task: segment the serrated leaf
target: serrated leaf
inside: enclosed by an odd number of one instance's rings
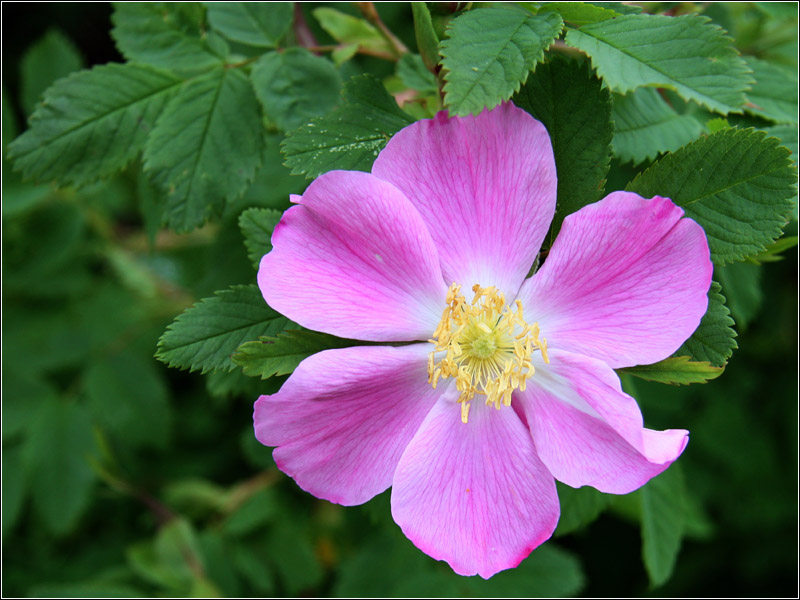
[[[739,112],[746,101],[744,94],[751,80],[749,70],[722,29],[711,23],[708,17],[696,15],[673,17],[643,14],[623,16],[567,31],[566,43],[587,53],[600,76],[611,90],[623,94],[642,86],[666,87],[674,90],[687,100],[693,100],[712,110],[724,113]]]
[[[282,2],[207,2],[209,24],[227,38],[233,41],[257,47],[273,48],[277,46],[280,39],[287,33],[292,22],[292,3]]]
[[[291,48],[281,52],[271,52],[264,55],[256,62],[251,73],[251,77],[256,95],[262,106],[265,114],[281,128],[285,130],[297,128],[315,117],[328,113],[336,104],[340,97],[341,78],[333,64],[328,59],[314,55],[304,48]]]
[[[439,50],[439,39],[433,25],[430,12],[427,6],[424,2],[411,2],[414,24],[414,28],[417,45],[418,50],[427,68],[432,71],[436,69],[440,59]]]
[[[734,350],[738,347],[735,339],[736,333],[733,329],[734,321],[730,317],[730,313],[725,304],[725,298],[721,293],[721,286],[713,280],[708,293],[709,302],[708,308],[697,329],[675,353],[675,357],[688,356],[694,361],[710,363],[713,367],[723,367]]]
[[[248,252],[248,256],[257,270],[262,257],[272,249],[271,238],[273,231],[283,213],[277,210],[261,208],[251,208],[244,211],[239,218],[239,226],[244,237],[244,242]]]
[[[287,319],[268,307],[256,285],[235,286],[228,290],[219,291],[215,296],[202,300],[179,315],[159,340],[156,357],[170,366],[192,371],[200,369],[202,373],[218,370],[231,371],[235,366],[230,357],[242,343],[263,336],[274,335],[283,330],[288,323]]]
[[[554,536],[566,535],[583,528],[595,520],[603,511],[609,503],[609,496],[600,492],[589,486],[582,487],[577,489],[557,482],[557,486],[561,515]]]
[[[477,8],[461,15],[448,24],[449,38],[441,43],[442,66],[446,70],[444,91],[446,107],[455,115],[475,114],[486,108],[490,108],[511,97],[527,79],[530,71],[543,59],[544,51],[561,32],[563,22],[557,13],[547,13],[535,15],[509,8]]]
[[[204,10],[200,3],[142,2],[120,2],[114,4],[112,35],[120,52],[128,61],[145,63],[187,74],[193,74],[222,64],[228,50],[224,41],[214,33],[205,33],[203,20]]]
[[[393,55],[392,47],[376,28],[366,20],[349,15],[328,7],[320,7],[313,10],[312,13],[322,28],[337,41],[348,46],[355,45],[356,50],[360,48],[373,52]]]
[[[339,338],[327,334],[304,330],[290,330],[282,331],[277,337],[260,337],[258,341],[246,342],[239,347],[232,358],[233,362],[242,367],[243,373],[248,376],[266,379],[276,375],[283,375],[292,373],[299,364],[308,356],[327,349],[347,347],[364,343],[358,341]]]
[[[88,413],[82,406],[60,400],[53,400],[44,404],[29,429],[29,436],[25,444],[23,459],[27,470],[34,509],[47,529],[55,535],[63,535],[74,529],[79,518],[88,507],[95,477],[88,460],[95,451],[91,422]]]
[[[739,329],[743,331],[758,313],[764,299],[761,284],[762,269],[759,265],[746,262],[742,262],[715,268],[715,276],[719,281],[725,294],[728,306]]]
[[[610,95],[587,66],[563,60],[557,60],[539,66],[524,87],[513,97],[513,102],[541,121],[547,129],[553,146],[558,178],[557,207],[549,238],[551,243],[559,230],[564,217],[601,198],[611,157],[611,143],[613,132]]]
[[[27,115],[33,112],[37,102],[47,88],[56,81],[83,67],[83,60],[74,44],[62,33],[56,29],[51,29],[35,42],[26,52],[20,64],[20,96],[22,108]]]
[[[172,74],[142,65],[112,63],[74,74],[57,82],[45,92],[44,99],[30,119],[30,128],[10,145],[9,157],[15,161],[15,168],[22,171],[26,178],[67,184],[82,185],[121,169],[140,152],[148,135],[167,102],[175,95],[182,81]]]
[[[798,123],[798,79],[796,69],[789,69],[752,57],[746,57],[747,66],[752,69],[755,82],[747,96],[753,106],[749,105],[745,106],[746,112],[780,123]]]
[[[682,541],[686,522],[686,488],[682,472],[677,465],[673,465],[660,475],[650,480],[641,490],[642,516],[642,553],[645,566],[652,585],[659,586],[666,582],[672,573]]]
[[[693,383],[704,383],[720,376],[724,372],[724,367],[716,367],[705,361],[692,361],[689,356],[678,356],[668,358],[650,365],[641,365],[618,370],[646,380],[675,385],[687,385]]]
[[[171,420],[167,386],[151,358],[146,358],[132,351],[124,351],[116,354],[107,354],[92,362],[86,371],[84,380],[89,408],[97,422],[117,439],[132,448],[147,448],[164,449],[169,439]]]
[[[657,195],[670,198],[703,227],[708,238],[712,261],[718,265],[741,260],[762,251],[767,245],[779,237],[792,207],[791,199],[795,194],[796,171],[791,165],[787,150],[779,145],[779,141],[755,130],[730,128],[714,133],[663,157],[634,179],[626,188],[647,198]]]
[[[579,27],[590,23],[594,23],[613,18],[621,14],[603,5],[580,2],[549,2],[542,5],[539,10],[542,11],[553,11],[558,13],[564,21],[574,26]]]
[[[310,179],[330,170],[337,169],[369,171],[374,160],[393,134],[413,122],[412,118],[397,107],[396,103],[383,86],[374,76],[366,74],[351,78],[345,85],[343,92],[344,103],[330,114],[316,119],[294,131],[288,133],[282,147],[286,160],[286,165],[291,168],[293,174],[305,174]]]
[[[226,201],[234,199],[245,191],[260,164],[264,141],[257,101],[249,81],[243,73],[232,69],[219,69],[188,83],[166,106],[146,144],[144,155],[144,167],[155,184],[162,189],[166,197],[165,216],[168,225],[179,232],[188,231],[200,225],[208,218],[221,213]]]
[[[625,95],[613,94],[612,118],[614,122],[614,137],[612,143],[615,155],[622,161],[636,164],[654,159],[661,153],[673,151],[694,140],[703,132],[703,126],[692,116],[679,114],[667,104],[654,88],[641,88]]]

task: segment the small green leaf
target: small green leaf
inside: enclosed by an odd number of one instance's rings
[[[12,143],[9,150],[9,157],[15,161],[15,168],[22,171],[24,176],[42,181],[55,181],[62,185],[83,185],[100,177],[108,176],[121,169],[139,153],[164,106],[177,93],[181,80],[175,76],[148,66],[108,64],[74,74],[58,81],[45,92],[44,99],[30,119],[30,128]]]
[[[271,52],[264,55],[256,62],[251,73],[251,77],[255,91],[267,117],[284,130],[294,129],[308,122],[311,118],[328,113],[336,104],[340,96],[341,79],[334,65],[326,58],[315,56],[303,48],[291,48],[281,52]]]
[[[752,57],[747,57],[746,62],[753,72],[753,76],[756,80],[747,96],[753,106],[749,105],[745,107],[748,113],[759,116],[778,123],[798,123],[798,79],[796,69],[789,69]]]
[[[708,17],[696,15],[673,17],[643,14],[622,16],[567,31],[566,43],[587,53],[605,84],[613,91],[623,94],[642,86],[665,87],[677,91],[684,99],[696,101],[712,110],[724,113],[739,112],[746,101],[744,94],[751,81],[749,70],[722,29],[711,23]]]
[[[549,11],[557,12],[562,18],[566,22],[576,27],[580,27],[587,24],[594,23],[617,17],[619,13],[603,5],[595,5],[590,3],[578,2],[549,2],[542,5],[539,10],[540,12]]]
[[[613,126],[610,120],[611,112],[610,95],[587,66],[564,60],[555,61],[541,65],[513,100],[516,105],[526,110],[543,123],[547,129],[553,146],[558,178],[558,203],[549,238],[552,242],[559,230],[564,217],[601,198],[610,162]]]
[[[430,13],[425,2],[412,2],[411,4],[414,22],[415,35],[418,49],[426,67],[432,72],[437,68],[439,61],[439,40],[433,25]]]
[[[156,357],[170,366],[193,371],[199,369],[203,373],[216,370],[231,371],[235,366],[230,357],[243,342],[256,339],[260,336],[274,335],[283,330],[288,320],[267,306],[257,286],[235,286],[228,290],[219,291],[215,296],[202,300],[179,315],[159,340]]]
[[[91,363],[85,374],[85,383],[89,407],[95,419],[118,440],[133,448],[147,448],[164,449],[169,439],[171,418],[167,386],[152,360],[131,351],[125,351],[115,354],[106,354]]]
[[[583,528],[595,520],[603,511],[609,503],[609,496],[587,486],[575,489],[557,481],[557,486],[561,515],[554,536],[566,535]]]
[[[239,218],[239,226],[245,239],[244,242],[248,252],[248,256],[257,270],[262,257],[272,249],[271,242],[271,237],[274,229],[282,215],[282,211],[260,208],[251,208],[244,211]]]
[[[242,344],[233,356],[233,362],[242,367],[244,375],[266,379],[276,375],[283,375],[292,373],[299,364],[308,356],[327,349],[347,347],[364,343],[353,340],[349,340],[335,337],[327,334],[303,330],[290,330],[282,331],[277,337],[260,337],[258,341],[252,341]]]
[[[779,145],[779,141],[760,131],[732,128],[719,131],[665,156],[635,178],[626,188],[647,198],[657,195],[670,198],[703,227],[708,238],[713,262],[719,265],[742,260],[761,251],[779,236],[792,208],[791,198],[795,195],[796,172],[790,162],[787,150]]]
[[[95,477],[88,460],[96,452],[89,413],[79,405],[58,400],[51,400],[42,405],[29,430],[29,436],[25,444],[23,459],[28,474],[34,509],[47,529],[55,535],[63,535],[73,530],[79,518],[89,506]]]
[[[228,39],[240,43],[257,47],[273,48],[277,46],[280,39],[287,33],[292,22],[292,3],[286,2],[207,2],[209,24]]]
[[[356,49],[361,48],[374,52],[393,54],[392,47],[376,28],[365,20],[349,15],[328,7],[321,7],[313,10],[312,13],[323,29],[337,41],[348,46],[355,45]]]
[[[83,60],[74,44],[59,30],[51,29],[27,50],[20,64],[20,72],[21,76],[20,87],[21,106],[26,114],[30,114],[34,109],[38,101],[46,89],[57,80],[83,67]]]
[[[707,362],[716,367],[723,367],[732,354],[733,350],[738,347],[735,339],[736,333],[733,329],[734,322],[730,317],[730,313],[725,304],[725,298],[721,293],[721,286],[713,281],[708,293],[709,301],[708,308],[697,329],[692,335],[675,353],[675,357],[688,356],[693,360],[699,362]]]
[[[408,53],[402,56],[397,64],[397,74],[405,86],[415,90],[423,95],[436,93],[438,89],[436,79],[433,75],[427,68],[419,55]]]
[[[316,119],[294,131],[288,133],[282,147],[286,160],[286,165],[291,168],[293,174],[303,174],[311,178],[333,169],[357,170],[368,171],[377,156],[393,134],[413,122],[412,118],[397,107],[396,103],[377,79],[371,75],[366,74],[351,78],[344,86],[344,103],[330,114]]]
[[[674,568],[684,533],[686,521],[686,488],[682,472],[677,465],[673,465],[660,475],[650,480],[641,490],[642,518],[642,551],[644,563],[652,585],[660,586],[668,580]]]
[[[448,25],[449,38],[441,43],[442,66],[446,70],[444,91],[446,107],[455,115],[475,114],[486,108],[490,108],[511,97],[527,79],[530,72],[543,58],[544,52],[561,32],[563,22],[557,13],[535,15],[509,8],[478,8],[460,15]]]
[[[678,114],[672,107],[668,105],[654,88],[641,88],[626,95],[613,94],[613,103],[612,118],[614,122],[614,132],[613,145],[614,153],[622,161],[637,164],[654,159],[661,153],[673,151],[698,138],[703,131],[702,124],[691,116]]]
[[[166,195],[165,217],[168,225],[180,232],[186,232],[202,224],[207,218],[221,214],[226,201],[234,200],[245,191],[260,164],[264,140],[257,100],[249,81],[242,72],[231,69],[219,69],[188,83],[168,104],[147,141],[144,154],[144,167],[153,181]]]
[[[769,246],[762,252],[747,260],[755,264],[760,264],[766,262],[776,262],[783,259],[782,253],[798,245],[798,236],[784,236]]]
[[[668,358],[656,363],[648,365],[642,365],[620,369],[621,372],[628,373],[646,380],[675,385],[687,385],[693,383],[705,383],[720,376],[724,372],[724,367],[716,367],[705,361],[692,361],[689,356],[678,356]]]
[[[186,74],[193,74],[217,66],[221,66],[228,51],[227,44],[215,33],[205,31],[203,7],[198,3],[146,2],[114,2],[113,27],[111,33],[121,54],[129,61],[146,63]]]

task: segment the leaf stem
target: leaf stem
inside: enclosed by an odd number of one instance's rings
[[[398,58],[409,51],[405,44],[390,31],[380,18],[373,2],[357,2],[356,4],[363,15],[370,23],[376,27],[392,48],[396,57]]]

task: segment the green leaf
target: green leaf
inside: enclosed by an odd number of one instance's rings
[[[168,104],[147,141],[144,154],[144,166],[153,181],[166,195],[165,219],[175,231],[184,232],[200,226],[208,217],[222,213],[226,200],[233,200],[245,191],[260,164],[264,142],[257,100],[249,81],[242,72],[230,69],[218,69],[187,84]]]
[[[315,56],[303,48],[291,48],[281,52],[271,52],[264,55],[256,62],[251,73],[251,77],[256,94],[267,116],[281,128],[285,130],[296,128],[308,122],[311,118],[325,114],[333,108],[339,99],[341,79],[334,65],[326,58]]]
[[[343,44],[351,45],[374,52],[393,55],[392,47],[376,28],[364,19],[358,18],[327,7],[320,7],[313,10],[312,13],[322,28],[337,41]]]
[[[411,2],[415,34],[418,49],[426,67],[432,71],[437,68],[439,61],[439,40],[433,25],[430,12],[425,2]]]
[[[249,2],[207,2],[209,24],[227,38],[233,41],[257,47],[275,48],[279,41],[288,31],[292,23],[293,10],[292,3],[284,2],[253,3]]]
[[[109,64],[74,74],[57,82],[45,92],[44,99],[30,119],[30,128],[10,145],[9,156],[26,177],[63,184],[83,185],[97,178],[107,176],[122,168],[139,153],[164,106],[177,91],[181,80],[171,74],[147,66]]]
[[[276,375],[290,374],[307,357],[321,351],[333,348],[342,348],[362,344],[363,342],[338,338],[327,334],[310,331],[289,329],[282,332],[277,337],[260,337],[258,341],[252,341],[242,344],[232,357],[233,362],[242,367],[244,375],[255,377],[260,376],[263,380]]]
[[[260,336],[274,335],[283,330],[289,320],[268,307],[256,285],[246,285],[220,291],[214,296],[202,300],[179,315],[159,340],[156,358],[171,366],[192,371],[200,369],[202,373],[218,370],[230,371],[236,367],[229,357],[243,342],[256,339]]]
[[[436,79],[432,73],[428,70],[420,56],[415,54],[407,53],[402,56],[397,64],[397,74],[405,86],[415,90],[423,95],[436,93],[438,89]]]
[[[558,13],[535,15],[509,8],[478,8],[461,15],[448,24],[449,38],[441,43],[442,66],[446,70],[444,91],[446,107],[455,115],[475,114],[487,107],[491,108],[512,96],[527,79],[530,71],[543,59],[544,51],[562,31],[563,23]]]
[[[212,32],[205,32],[203,7],[198,3],[181,3],[161,2],[155,3],[133,2],[114,3],[113,26],[111,33],[121,54],[129,61],[147,63],[186,74],[193,74],[222,64],[228,50],[224,40]]]
[[[760,310],[764,299],[761,284],[762,269],[759,265],[745,262],[715,268],[715,276],[719,281],[725,293],[729,309],[739,329],[744,330]]]
[[[696,15],[673,17],[642,14],[623,16],[567,31],[566,43],[587,53],[605,84],[613,91],[625,94],[641,86],[665,87],[674,90],[687,100],[693,100],[712,110],[724,113],[739,112],[746,101],[744,94],[750,82],[749,70],[722,29],[711,23],[708,17]]]
[[[115,354],[106,354],[91,363],[85,374],[85,384],[89,407],[95,419],[119,441],[132,448],[144,448],[165,449],[169,439],[171,420],[167,386],[152,360],[132,351],[125,351]]]
[[[278,518],[281,512],[277,501],[275,489],[271,488],[264,488],[248,497],[224,522],[221,529],[226,536],[235,537],[242,537],[252,533]]]
[[[748,113],[780,123],[798,123],[798,79],[796,70],[786,68],[752,57],[747,57],[746,62],[753,72],[755,83],[746,95],[754,107],[749,105],[745,107]]]
[[[724,367],[716,367],[705,361],[692,361],[689,356],[678,356],[665,359],[657,363],[646,365],[641,365],[618,370],[646,380],[675,385],[687,385],[693,383],[705,383],[720,376],[724,372]]]
[[[272,249],[271,238],[273,231],[283,213],[277,210],[260,208],[251,208],[243,211],[239,218],[239,226],[244,237],[244,242],[248,252],[248,256],[257,270],[262,257]]]
[[[236,569],[256,591],[270,597],[275,596],[275,578],[268,564],[269,556],[259,545],[251,543],[250,544],[238,543],[234,545],[233,554],[231,559]]]
[[[761,264],[765,262],[776,262],[783,259],[782,253],[798,245],[798,236],[784,236],[771,245],[764,251],[747,260],[753,264]]]
[[[609,497],[593,488],[587,486],[575,489],[557,481],[557,486],[561,515],[554,536],[562,536],[581,529],[597,519],[609,503]]]
[[[344,104],[328,115],[318,118],[294,131],[289,132],[282,146],[287,166],[291,168],[293,174],[303,174],[311,178],[333,169],[357,170],[368,171],[377,156],[393,134],[413,122],[412,118],[397,107],[396,103],[383,86],[374,76],[366,74],[354,77],[344,85]]]
[[[59,30],[51,29],[26,51],[20,64],[20,72],[21,76],[20,87],[21,106],[26,114],[30,114],[34,109],[38,101],[46,89],[54,82],[83,67],[83,60],[74,44]]]
[[[270,557],[273,562],[288,596],[299,596],[301,591],[305,589],[314,589],[321,581],[324,575],[321,565],[316,556],[311,536],[298,530],[298,526],[290,524],[288,520],[284,519],[278,522],[272,532],[265,540]]]
[[[2,376],[2,439],[4,443],[26,432],[34,420],[34,417],[42,405],[55,400],[57,396],[56,391],[42,377],[12,368],[8,368],[4,365]]]
[[[624,95],[613,94],[612,118],[614,122],[614,132],[613,145],[614,153],[622,161],[637,164],[655,159],[659,154],[675,150],[699,137],[703,130],[702,124],[691,116],[679,114],[652,88],[640,88],[634,92]]]
[[[2,535],[3,539],[12,531],[22,511],[28,488],[25,470],[23,466],[22,444],[3,446],[2,455]],[[4,403],[3,426],[5,429],[5,403],[8,397],[4,393]]]
[[[557,207],[549,238],[552,242],[559,230],[564,217],[601,198],[610,161],[613,126],[610,120],[611,112],[610,95],[587,66],[564,60],[556,60],[539,66],[527,83],[513,99],[514,103],[527,111],[542,122],[548,130],[553,148],[558,176]]]
[[[684,533],[686,518],[686,489],[682,472],[677,465],[673,465],[660,475],[650,480],[641,490],[642,516],[642,550],[644,563],[652,585],[660,586],[668,580],[673,571]]]
[[[578,2],[549,2],[542,5],[539,10],[557,12],[562,18],[566,22],[576,27],[580,27],[587,24],[603,21],[619,16],[618,12],[603,5],[595,5],[590,3]]]
[[[52,400],[44,404],[30,427],[23,458],[29,479],[34,509],[47,529],[55,535],[63,535],[73,530],[84,511],[88,508],[95,477],[88,460],[95,451],[91,422],[87,411],[79,405],[58,400]]]
[[[708,308],[697,329],[676,352],[674,356],[689,356],[693,360],[699,362],[708,362],[715,367],[723,367],[737,345],[735,338],[736,334],[732,327],[734,323],[725,304],[725,298],[721,293],[721,286],[713,281],[708,293],[709,301]]]
[[[795,195],[796,172],[790,162],[787,150],[774,138],[768,138],[764,132],[731,128],[709,135],[662,158],[634,179],[626,188],[647,198],[657,195],[670,198],[703,227],[708,238],[712,261],[718,265],[741,260],[759,252],[781,235],[782,229],[792,208],[791,198]]]

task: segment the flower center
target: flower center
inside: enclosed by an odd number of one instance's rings
[[[524,320],[522,302],[516,299],[513,310],[506,304],[504,295],[494,287],[481,288],[477,283],[473,287],[474,297],[469,304],[460,292],[461,285],[454,283],[449,288],[443,314],[430,342],[436,346],[429,356],[428,367],[429,382],[435,389],[439,379],[455,378],[460,397],[462,422],[467,423],[471,401],[476,394],[485,395],[487,405],[494,405],[498,410],[501,405],[510,406],[512,392],[517,389],[524,391],[527,379],[535,373],[530,357],[537,350],[542,353],[544,361],[548,363],[546,339],[539,337],[538,323],[530,325]],[[437,363],[435,355],[440,352],[446,353]]]

